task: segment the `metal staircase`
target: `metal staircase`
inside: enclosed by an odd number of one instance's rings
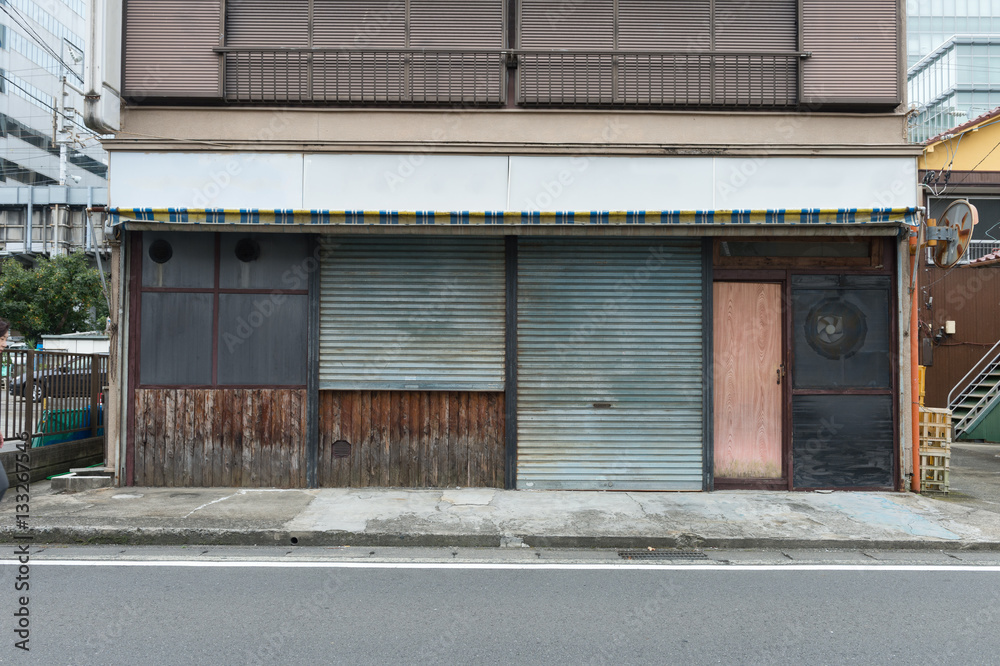
[[[953,388],[948,397],[949,408],[952,412],[953,431],[955,439],[961,434],[972,430],[1000,401],[1000,340],[983,357]]]

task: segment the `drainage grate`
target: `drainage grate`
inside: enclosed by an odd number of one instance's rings
[[[622,559],[631,560],[684,560],[707,559],[707,555],[703,552],[697,551],[657,550],[619,550],[618,554]]]

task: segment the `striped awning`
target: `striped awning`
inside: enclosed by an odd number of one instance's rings
[[[343,226],[352,225],[509,225],[781,225],[916,225],[916,208],[757,210],[661,211],[598,211],[542,212],[492,211],[479,212],[403,211],[342,211],[320,210],[143,208],[111,208],[112,224],[133,222],[205,225],[321,225]]]

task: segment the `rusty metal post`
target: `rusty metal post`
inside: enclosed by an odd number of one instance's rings
[[[99,395],[102,389],[100,381],[100,376],[99,357],[95,354],[91,354],[91,361],[90,398],[90,437],[97,437],[98,423]]]

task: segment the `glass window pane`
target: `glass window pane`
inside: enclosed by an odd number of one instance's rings
[[[212,380],[212,337],[213,295],[206,293],[179,293],[147,292],[142,294],[140,331],[140,383],[146,385],[210,385]]]
[[[242,233],[226,233],[221,235],[220,246],[220,287],[226,289],[238,288],[247,289],[308,289],[308,275],[319,268],[318,258],[308,256],[308,237],[304,234]]]
[[[214,287],[214,233],[170,232],[147,232],[142,233],[142,285],[149,287],[209,288]]]
[[[238,385],[306,385],[308,297],[304,295],[272,294],[221,294],[219,312],[218,373],[219,384]]]

